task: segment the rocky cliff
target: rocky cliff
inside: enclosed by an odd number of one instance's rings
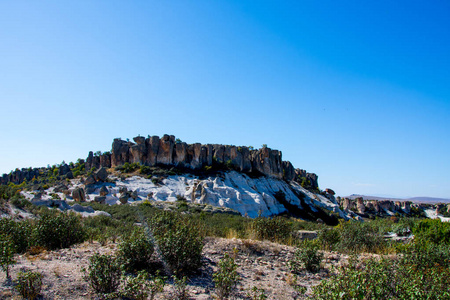
[[[126,163],[138,163],[148,166],[164,165],[173,166],[194,170],[200,170],[205,167],[226,166],[243,173],[257,173],[267,176],[288,181],[294,180],[300,182],[305,179],[312,189],[318,189],[318,175],[299,169],[295,169],[289,161],[282,161],[282,152],[265,147],[255,150],[245,146],[239,146],[215,144],[188,144],[175,139],[174,135],[164,135],[163,137],[153,136],[144,137],[140,136],[133,138],[134,142],[114,139],[111,152],[97,153],[90,152],[85,161],[86,170],[120,166]],[[0,179],[0,184],[7,184],[11,182],[19,184],[25,180],[29,181],[43,172],[47,172],[46,168],[31,168],[27,169],[18,169],[8,174],[4,174]],[[64,170],[62,175],[71,175],[69,165],[59,169]]]

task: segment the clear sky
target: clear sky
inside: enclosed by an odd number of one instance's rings
[[[417,196],[450,197],[450,1],[244,1],[240,0],[222,1],[111,1],[0,1],[0,173],[6,173],[16,168],[45,166],[86,157],[89,151],[110,150],[113,138],[171,134],[189,143],[197,142],[260,146],[264,144],[283,151],[283,159],[291,161],[295,166],[318,174],[320,188],[333,188],[341,197],[352,193],[402,197]]]

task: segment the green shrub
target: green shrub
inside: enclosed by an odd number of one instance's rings
[[[369,252],[373,253],[384,252],[389,246],[380,233],[380,229],[366,222],[348,221],[346,222],[340,222],[336,229],[339,231],[340,238],[337,247],[338,250],[345,253],[354,253]]]
[[[213,280],[215,284],[216,295],[218,299],[228,299],[235,288],[237,284],[240,277],[237,272],[237,265],[234,258],[230,257],[228,253],[225,253],[224,258],[221,259],[218,264],[218,270],[213,275]]]
[[[366,261],[364,267],[359,267],[357,261],[351,261],[349,266],[341,267],[338,274],[333,276],[328,280],[322,280],[320,284],[312,288],[314,299],[326,300],[345,299],[394,299],[396,278],[396,273],[392,263],[386,260],[378,261],[373,259]]]
[[[10,218],[0,218],[0,234],[7,235],[9,236],[11,240],[14,244],[14,248],[17,253],[24,253],[29,246],[30,241],[30,237],[32,230],[32,226],[30,221],[23,221],[17,222]]]
[[[333,228],[329,229],[323,229],[318,232],[318,240],[324,250],[335,250],[340,241],[340,235],[339,231]]]
[[[150,265],[151,257],[154,251],[154,247],[152,243],[142,230],[136,228],[133,233],[129,236],[124,238],[124,239],[119,245],[118,254],[118,258],[122,264],[126,272],[133,272],[141,270],[148,269]]]
[[[122,278],[122,286],[123,284],[121,295],[127,299],[143,300],[148,299],[153,300],[157,294],[162,292],[164,288],[165,284],[165,279],[158,275],[151,278],[148,273],[144,270],[138,272],[137,276],[128,276]]]
[[[10,236],[9,236],[2,234],[0,236],[0,266],[2,269],[6,274],[6,278],[10,280],[10,275],[9,270],[11,265],[15,264],[16,262],[14,259],[15,248]]]
[[[101,255],[96,252],[89,260],[88,270],[82,269],[85,274],[84,278],[95,291],[100,294],[108,294],[115,293],[119,286],[122,273],[121,271],[120,264],[116,258],[109,255]]]
[[[421,243],[445,244],[450,245],[450,222],[443,222],[439,219],[426,219],[421,221],[413,228],[413,232],[415,236],[415,240]]]
[[[254,219],[251,225],[251,227],[257,239],[262,240],[268,240],[273,242],[277,242],[286,243],[291,238],[293,226],[292,222],[282,217],[267,218],[259,217]]]
[[[328,280],[324,280],[317,286],[313,287],[313,298],[322,300],[347,299],[439,299],[450,299],[450,293],[448,289],[450,285],[450,268],[439,265],[436,265],[430,268],[419,268],[414,264],[407,263],[393,259],[388,260],[384,259],[379,260],[375,259],[371,259],[361,262],[352,261],[349,266],[341,267],[338,273],[334,275]]]
[[[180,274],[188,274],[197,271],[201,264],[201,255],[203,247],[203,239],[200,234],[200,229],[198,224],[181,215],[169,212],[161,212],[153,217],[150,222],[151,231],[164,261],[173,273]]]
[[[39,273],[40,272],[26,271],[24,272],[19,272],[17,280],[16,289],[24,299],[28,299],[31,300],[37,298],[41,291],[43,274]]]
[[[168,299],[173,300],[187,300],[191,299],[189,292],[187,288],[187,283],[186,285],[187,277],[185,277],[185,276],[181,278],[174,276],[173,287],[173,289]]]
[[[70,247],[71,245],[82,242],[86,239],[86,232],[80,221],[80,217],[77,217],[75,214],[59,213],[51,211],[49,213],[43,214],[36,224],[33,234],[36,245],[45,247],[50,250]]]
[[[267,299],[267,297],[263,288],[259,288],[255,286],[253,286],[247,293],[247,297],[251,299],[252,300],[263,300]]]
[[[319,246],[313,242],[305,241],[303,244],[303,248],[299,248],[295,251],[293,260],[289,261],[289,267],[292,272],[296,274],[300,273],[303,268],[310,272],[317,272],[320,268],[320,264],[323,259],[323,253],[319,252]]]

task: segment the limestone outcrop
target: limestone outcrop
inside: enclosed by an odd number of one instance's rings
[[[80,162],[84,162],[86,170],[99,170],[93,173],[93,178],[89,178],[87,185],[100,181],[105,181],[107,174],[106,169],[122,165],[126,163],[138,163],[148,166],[165,165],[194,170],[200,170],[206,166],[235,170],[239,172],[260,174],[288,181],[294,180],[301,184],[305,179],[309,188],[318,189],[318,178],[316,174],[297,169],[288,161],[282,161],[282,151],[271,149],[265,146],[254,151],[252,147],[216,144],[202,144],[198,143],[188,144],[177,139],[172,135],[165,135],[161,137],[151,135],[146,138],[141,136],[125,141],[119,138],[113,140],[111,152],[89,152],[88,157]],[[19,184],[25,180],[29,181],[51,170],[46,168],[30,168],[28,169],[16,170],[0,177],[0,184],[7,184],[11,182]],[[59,166],[59,177],[73,178],[72,164]]]
[[[164,165],[171,165],[184,168],[189,168],[193,170],[198,170],[206,166],[213,166],[216,164],[223,164],[236,170],[237,171],[247,173],[258,172],[264,175],[289,181],[305,177],[313,188],[318,188],[318,178],[316,174],[311,173],[298,169],[294,169],[293,165],[287,161],[282,161],[282,155],[281,151],[271,149],[267,147],[263,147],[257,150],[252,150],[248,147],[242,146],[211,144],[199,144],[201,143],[188,144],[175,139],[174,135],[164,135],[163,137],[153,136],[149,136],[146,138],[139,136],[133,139],[134,142],[118,139],[114,139],[112,146],[111,157],[111,167],[115,167],[128,163],[138,163],[149,166]]]

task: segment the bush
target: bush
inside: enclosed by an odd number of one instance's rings
[[[426,219],[421,221],[413,228],[413,232],[415,236],[415,240],[421,243],[443,244],[450,245],[450,223],[446,222],[443,222],[439,219]]]
[[[153,300],[157,293],[162,292],[165,284],[165,279],[158,275],[149,280],[149,276],[146,271],[142,270],[135,277],[129,276],[123,279],[123,290],[121,294],[128,299],[142,300],[147,299]]]
[[[254,286],[248,291],[247,296],[248,297],[252,300],[263,300],[267,299],[267,297],[263,288],[259,288],[255,286]]]
[[[87,270],[83,269],[82,270],[85,274],[85,279],[89,284],[97,293],[102,294],[108,294],[116,292],[120,283],[121,273],[122,275],[120,265],[116,258],[109,255],[101,255],[96,252],[89,260],[89,265]]]
[[[289,267],[293,273],[298,274],[303,268],[311,272],[317,272],[320,268],[320,264],[323,258],[323,253],[318,251],[318,245],[312,242],[305,241],[303,244],[305,247],[296,249],[293,260],[289,262]]]
[[[86,232],[81,223],[79,218],[74,214],[58,213],[52,211],[41,216],[41,219],[37,221],[34,231],[34,237],[36,245],[43,246],[50,250],[69,247],[74,244],[79,243],[84,241],[86,237]]]
[[[359,263],[355,261],[351,262],[349,266],[341,268],[337,274],[332,276],[329,280],[323,280],[318,286],[312,287],[314,299],[328,300],[341,299],[449,299],[450,295],[448,288],[450,284],[450,269],[439,265],[429,268],[417,268],[417,265],[401,262],[403,261],[380,259],[382,260],[371,259]]]
[[[36,298],[40,293],[42,285],[42,280],[43,276],[40,272],[26,271],[24,272],[19,272],[18,275],[16,289],[24,299],[29,299],[31,300]]]
[[[28,221],[23,221],[17,222],[10,218],[0,218],[0,234],[9,236],[14,245],[15,252],[20,253],[24,253],[29,246],[32,229],[31,223]]]
[[[251,227],[257,239],[262,240],[268,240],[273,242],[277,242],[286,243],[291,237],[292,230],[293,226],[292,222],[282,217],[267,218],[259,217],[253,220]]]
[[[218,299],[228,299],[232,292],[235,288],[237,284],[240,277],[237,272],[237,265],[235,262],[234,258],[230,257],[226,252],[224,258],[219,261],[218,266],[219,267],[218,271],[213,274],[213,280],[215,284],[215,288]]]
[[[152,255],[154,251],[153,243],[145,235],[143,231],[139,229],[135,229],[133,233],[129,236],[124,238],[124,240],[120,243],[118,251],[118,258],[122,264],[126,272],[134,272],[139,270],[148,269],[150,265],[150,260]]]
[[[331,228],[333,229],[323,229],[318,232],[318,240],[324,250],[335,250],[340,241],[340,234],[338,230]]]
[[[10,280],[10,276],[9,272],[10,266],[16,263],[15,259],[14,261],[14,257],[15,249],[14,244],[9,236],[3,234],[1,235],[0,236],[0,266],[2,269],[6,274],[6,278]]]
[[[162,212],[152,217],[150,224],[151,230],[164,261],[171,272],[178,274],[188,274],[197,271],[201,264],[201,255],[203,247],[203,239],[200,234],[200,229],[198,225],[187,218],[175,213],[167,212]]]
[[[336,228],[339,232],[339,243],[337,246],[338,250],[347,253],[356,253],[367,252],[376,253],[385,251],[388,245],[379,231],[379,228],[368,223],[365,223],[353,221],[346,221],[348,222],[341,221],[337,228]]]
[[[177,276],[174,276],[173,289],[168,299],[173,300],[187,300],[191,299],[187,286],[186,281],[187,281],[187,277],[178,278]]]

